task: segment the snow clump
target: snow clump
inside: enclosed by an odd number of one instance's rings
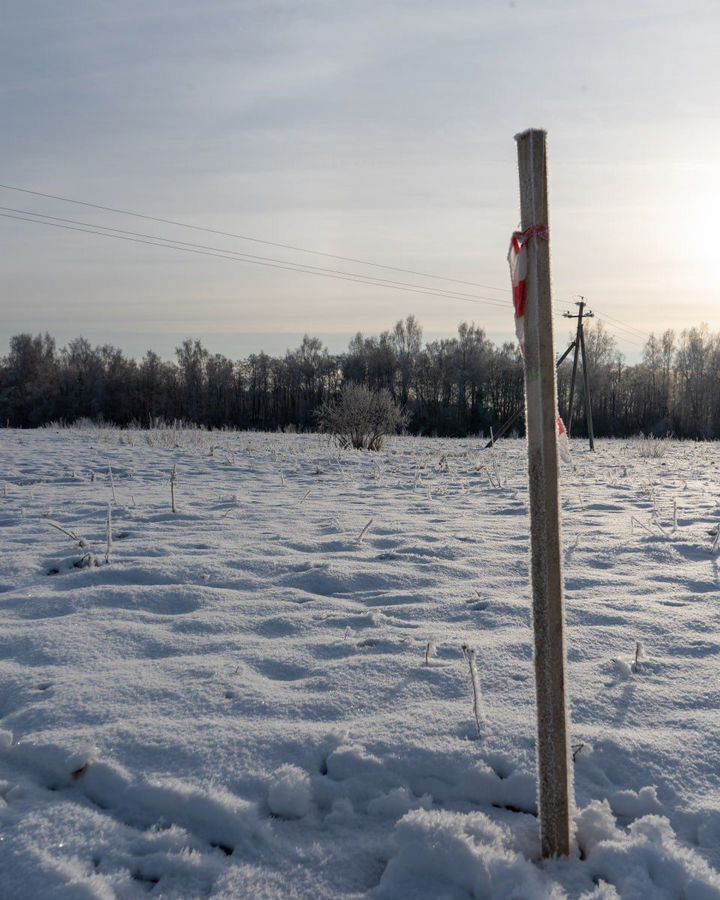
[[[312,800],[310,779],[307,773],[296,765],[286,764],[277,769],[273,775],[268,792],[268,803],[271,813],[282,818],[295,819],[302,818],[310,812]]]

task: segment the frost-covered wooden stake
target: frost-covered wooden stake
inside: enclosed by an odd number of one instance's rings
[[[108,466],[109,479],[111,484],[112,492],[113,503],[117,503],[114,481],[112,470],[110,466]]]
[[[170,478],[171,496],[171,509],[173,514],[176,514],[175,487],[177,479],[176,472],[176,465],[173,465],[173,467]]]
[[[570,852],[573,793],[565,667],[566,663],[559,509],[556,376],[553,337],[548,233],[548,212],[545,131],[532,129],[516,136],[519,166],[522,231],[536,234],[527,241],[527,286],[524,333],[525,347],[524,351],[531,535],[531,562],[537,707],[538,793],[542,853],[544,857],[565,856]]]
[[[107,506],[106,529],[106,551],[105,560],[106,564],[109,564],[112,544],[112,507],[109,502]]]

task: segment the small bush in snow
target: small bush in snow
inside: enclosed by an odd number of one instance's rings
[[[664,456],[667,448],[666,440],[658,439],[652,435],[640,438],[638,442],[638,455],[642,458],[660,458]]]
[[[325,403],[318,412],[317,419],[321,428],[331,434],[340,448],[345,449],[351,448],[378,451],[382,449],[387,436],[393,434],[407,423],[407,416],[394,401],[387,390],[373,392],[364,385],[351,382],[345,385],[339,403]]]

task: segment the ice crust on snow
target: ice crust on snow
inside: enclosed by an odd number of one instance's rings
[[[480,442],[398,438],[382,454],[336,453],[320,437],[186,431],[168,434],[100,429],[0,433],[5,470],[0,505],[0,896],[13,900],[162,897],[167,898],[499,898],[720,898],[720,835],[718,638],[720,583],[708,533],[718,522],[715,445],[669,443],[661,459],[644,459],[632,441],[600,441],[589,468],[582,445],[572,443],[576,469],[562,469],[569,677],[577,802],[575,856],[542,864],[537,824],[532,639],[527,568],[526,452],[522,441],[496,445],[491,480]],[[483,737],[478,740],[462,643],[475,647],[484,708]],[[105,565],[107,508],[114,487],[112,555]],[[83,548],[47,524],[49,519],[83,538]],[[170,512],[169,476],[175,465],[177,514]],[[645,648],[639,667],[633,664],[637,641]],[[437,653],[424,664],[429,640]]]

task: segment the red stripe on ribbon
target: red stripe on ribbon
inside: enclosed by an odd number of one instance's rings
[[[513,296],[513,302],[515,315],[516,331],[521,352],[524,348],[524,318],[526,309],[527,289],[527,268],[526,245],[532,237],[549,241],[549,229],[547,225],[533,225],[523,231],[517,231],[512,234],[508,254],[508,261],[510,268]]]

